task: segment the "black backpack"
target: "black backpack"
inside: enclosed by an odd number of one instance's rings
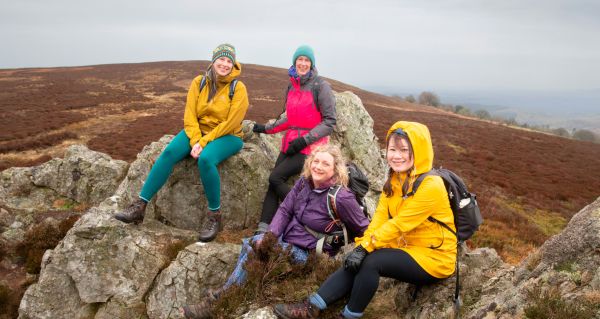
[[[405,195],[404,198],[414,195],[424,178],[431,175],[440,176],[443,180],[447,190],[451,209],[454,215],[454,221],[457,232],[454,232],[448,225],[430,216],[428,220],[439,224],[453,233],[461,243],[470,238],[478,229],[483,221],[478,204],[477,205],[476,195],[469,192],[465,184],[461,178],[453,172],[443,168],[431,170],[418,176],[412,187],[412,191]]]
[[[359,205],[362,209],[365,216],[371,221],[371,217],[368,212],[364,198],[369,190],[369,183],[368,179],[366,175],[356,164],[352,162],[348,162],[346,165],[348,171],[348,175],[349,179],[348,187],[354,194],[357,201]],[[328,209],[331,215],[332,206],[331,203],[331,198],[335,204],[335,197],[337,194],[337,192],[341,186],[337,185],[330,188],[328,194],[330,201],[328,201]],[[337,215],[337,212],[334,213]]]
[[[453,172],[449,170],[441,168],[431,170],[418,176],[413,185],[411,192],[405,195],[404,198],[414,195],[424,178],[429,175],[440,176],[444,182],[447,191],[451,209],[453,213],[455,226],[457,231],[453,231],[448,225],[430,216],[428,220],[438,224],[450,231],[457,237],[458,241],[456,267],[456,282],[455,286],[454,303],[455,317],[458,318],[461,302],[459,294],[460,289],[459,280],[459,256],[460,254],[458,250],[463,242],[471,237],[483,222],[482,218],[475,194],[469,192],[465,184],[461,178]],[[413,295],[413,299],[415,299],[419,288],[418,286]]]

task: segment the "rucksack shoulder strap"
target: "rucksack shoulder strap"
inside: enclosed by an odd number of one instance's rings
[[[342,186],[340,185],[336,185],[329,188],[327,196],[327,205],[328,213],[334,222],[338,224],[342,228],[344,239],[344,241],[347,245],[349,242],[349,238],[347,232],[346,226],[341,220],[337,211],[337,207],[336,202],[337,195],[340,190]]]
[[[238,82],[238,79],[235,79],[231,81],[229,89],[229,96],[230,100],[232,100],[235,93],[235,89]]]
[[[318,98],[320,87],[322,82],[322,78],[319,76],[318,75],[315,79],[314,83],[312,84],[311,93],[312,91],[313,100],[315,107],[320,111],[319,105],[318,102]]]
[[[203,89],[206,85],[207,79],[206,81],[206,76],[202,76],[199,87],[199,93],[201,93]]]
[[[329,188],[327,198],[328,198],[327,203],[328,213],[333,220],[339,220],[339,216],[337,212],[336,200],[337,194],[341,188],[341,185],[336,185]]]
[[[404,199],[414,195],[425,178],[426,177],[430,175],[436,175],[436,173],[434,170],[430,170],[430,171],[420,174],[417,178],[413,184],[411,191],[404,195],[403,196]]]
[[[432,222],[436,223],[450,231],[450,232],[456,236],[457,236],[457,233],[449,227],[446,223],[442,222],[437,219],[433,217],[429,216],[427,219]]]

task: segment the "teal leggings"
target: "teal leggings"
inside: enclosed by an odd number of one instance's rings
[[[200,176],[208,203],[208,209],[214,211],[220,209],[220,179],[217,167],[219,163],[239,152],[243,145],[242,139],[232,135],[225,135],[207,144],[203,149],[197,161]],[[175,164],[189,156],[191,151],[190,140],[183,129],[180,133],[175,136],[158,158],[152,168],[144,184],[140,194],[140,198],[148,202],[154,196],[167,180],[172,171]]]

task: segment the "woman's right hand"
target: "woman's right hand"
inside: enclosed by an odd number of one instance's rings
[[[367,256],[368,252],[367,250],[360,245],[359,245],[348,255],[344,261],[344,269],[351,272],[356,274],[359,270],[363,260]]]
[[[200,156],[200,152],[201,154],[203,148],[201,147],[199,143],[196,143],[192,148],[190,155],[195,159],[196,159]]]
[[[266,133],[266,130],[265,125],[260,124],[256,123],[254,123],[253,128],[253,132],[258,133]]]

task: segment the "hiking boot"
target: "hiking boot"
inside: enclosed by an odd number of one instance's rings
[[[267,232],[268,230],[269,224],[262,222],[260,222],[256,230],[253,235],[254,236],[261,234],[263,234]]]
[[[218,233],[222,227],[222,218],[221,214],[219,210],[215,211],[209,211],[207,218],[199,234],[199,241],[204,242],[209,242],[215,239]]]
[[[278,304],[273,307],[274,313],[278,318],[287,319],[311,319],[318,318],[321,311],[317,307],[313,305],[307,300],[303,301],[304,302],[293,304]]]
[[[146,202],[139,198],[134,201],[131,205],[121,212],[117,213],[114,218],[120,221],[127,223],[133,223],[138,224],[143,221],[147,204]]]
[[[209,297],[203,300],[198,304],[190,305],[186,305],[182,307],[184,317],[187,319],[206,319],[213,318],[213,300]]]

